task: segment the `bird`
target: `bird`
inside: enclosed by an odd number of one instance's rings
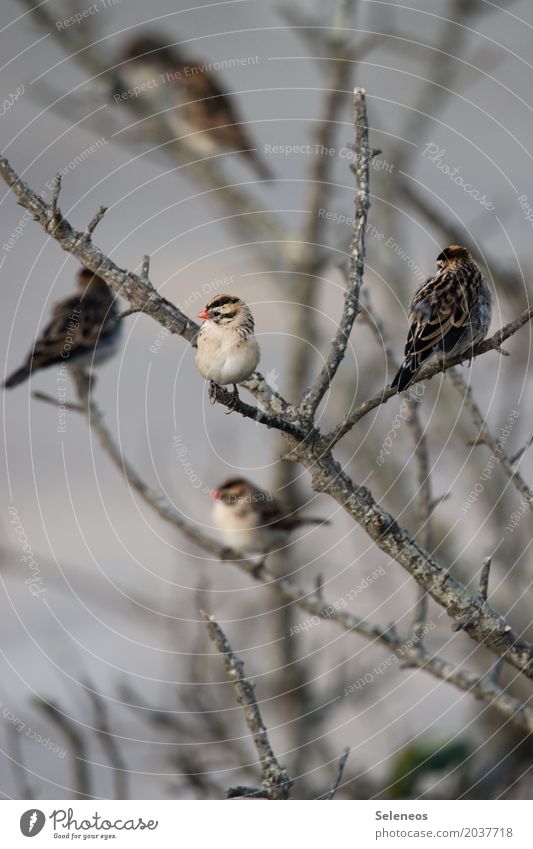
[[[115,102],[125,101],[130,97],[140,97],[152,114],[157,116],[160,127],[166,127],[171,139],[192,134],[192,142],[201,154],[208,156],[227,150],[241,153],[260,179],[272,179],[273,174],[259,156],[243,125],[233,96],[224,92],[220,82],[210,69],[210,64],[185,55],[177,45],[167,46],[164,39],[152,34],[137,35],[126,45],[115,85]]]
[[[239,297],[229,294],[219,294],[212,298],[203,310],[198,315],[203,321],[197,336],[196,366],[201,375],[210,382],[210,399],[214,400],[212,391],[213,385],[222,386],[233,384],[234,400],[238,399],[237,384],[249,378],[257,367],[260,357],[260,348],[254,336],[254,320],[250,309]]]
[[[292,532],[305,525],[328,525],[330,521],[320,518],[291,515],[271,493],[262,489],[243,477],[229,477],[209,494],[214,499],[213,514],[213,522],[226,546],[230,549],[249,555],[266,555],[286,545]]]
[[[441,252],[436,260],[437,272],[416,291],[410,304],[409,317],[410,326],[404,352],[405,358],[391,384],[391,388],[396,388],[398,393],[408,388],[415,379],[422,364],[433,355],[440,355],[445,359],[471,351],[487,334],[491,318],[491,292],[479,269],[467,248],[457,245],[450,245]]]
[[[82,268],[77,275],[77,282],[80,290],[78,294],[58,302],[53,308],[51,320],[36,340],[23,365],[8,377],[4,383],[4,388],[11,388],[25,381],[35,371],[58,365],[82,371],[90,370],[92,366],[104,362],[116,352],[121,334],[121,325],[113,293],[102,278],[86,268]]]

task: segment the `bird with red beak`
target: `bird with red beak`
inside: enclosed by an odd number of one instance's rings
[[[267,491],[260,488],[250,481],[241,477],[231,477],[222,482],[219,487],[209,493],[214,502],[212,514],[213,522],[226,546],[249,556],[259,555],[263,557],[272,552],[283,550],[289,541],[291,534],[303,527],[313,525],[329,525],[328,520],[311,516],[305,516],[289,511],[284,504]]]
[[[257,367],[260,357],[260,349],[254,335],[254,320],[250,309],[239,297],[228,294],[217,294],[198,315],[204,322],[201,327],[197,339],[196,367],[202,376],[210,382],[210,400],[214,401],[213,392],[213,383],[217,386],[233,385],[234,399],[238,399],[237,384],[249,378]]]

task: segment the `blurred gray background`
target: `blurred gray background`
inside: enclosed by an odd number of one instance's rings
[[[86,684],[100,694],[124,761],[130,797],[205,797],[244,779],[214,728],[190,711],[187,691],[196,686],[221,711],[253,763],[244,723],[200,622],[201,606],[217,616],[253,678],[276,752],[290,767],[303,744],[313,751],[303,768],[310,788],[328,785],[341,747],[352,746],[350,795],[379,793],[404,747],[417,740],[468,740],[470,784],[490,765],[498,776],[510,766],[502,753],[519,743],[471,698],[422,672],[395,665],[362,691],[343,697],[344,684],[361,678],[384,658],[384,650],[322,621],[299,637],[295,656],[306,659],[307,681],[321,702],[336,701],[322,724],[298,737],[299,716],[287,713],[273,683],[279,670],[281,637],[272,626],[277,597],[229,564],[215,562],[186,542],[136,497],[102,452],[82,417],[67,411],[64,432],[58,432],[58,410],[31,398],[32,387],[57,395],[57,376],[53,370],[2,396],[0,691],[0,792],[7,797],[68,798],[76,792],[75,746],[35,703],[36,698],[56,702],[85,740],[91,796],[106,797],[116,793],[116,777]],[[406,307],[417,280],[406,256],[428,277],[446,237],[406,199],[398,173],[459,231],[489,275],[495,297],[493,330],[528,304],[533,221],[526,221],[522,195],[532,204],[532,9],[528,2],[478,4],[441,44],[442,30],[461,3],[424,3],[359,2],[354,23],[354,42],[377,33],[375,46],[353,67],[353,82],[367,90],[371,141],[389,167],[372,170],[370,222],[384,237],[368,234],[366,285],[400,356],[406,333]],[[0,115],[0,147],[19,174],[38,190],[64,168],[61,210],[80,229],[102,203],[110,208],[94,239],[122,268],[138,269],[144,253],[151,255],[151,280],[166,297],[195,316],[219,281],[252,305],[262,351],[262,369],[283,393],[293,296],[291,275],[281,262],[261,263],[250,241],[221,219],[228,214],[195,177],[131,127],[134,119],[113,102],[108,84],[92,76],[30,16],[26,4],[5,0],[1,10],[3,97],[24,90]],[[299,235],[309,213],[309,180],[316,154],[265,154],[265,145],[313,145],[328,82],[324,69],[302,34],[290,29],[277,3],[253,0],[200,4],[123,0],[96,12],[84,24],[99,56],[113,66],[126,40],[141,26],[183,43],[189,54],[213,61],[258,55],[259,63],[219,71],[224,86],[235,94],[251,135],[278,179],[262,186],[236,156],[226,156],[220,167],[229,182],[244,183],[258,210],[274,210],[287,231]],[[264,487],[274,487],[281,446],[269,431],[209,404],[189,346],[144,316],[126,318],[122,354],[100,370],[95,395],[124,452],[151,485],[159,487],[188,518],[209,529],[209,489],[236,468]],[[490,455],[466,445],[472,434],[456,393],[440,376],[429,383],[422,410],[428,428],[435,495],[451,494],[435,514],[436,555],[466,580],[497,545],[519,497],[497,471],[479,501],[466,514],[461,508]],[[299,583],[310,588],[322,573],[328,598],[339,599],[381,564],[386,573],[350,605],[352,610],[382,624],[407,621],[417,593],[408,576],[385,558],[330,500],[313,494],[304,475],[300,486],[311,512],[330,518],[332,525],[295,537],[290,553]],[[25,214],[3,185],[0,214],[1,338],[5,373],[19,365],[55,301],[71,292],[77,266],[34,222],[25,220],[13,245],[7,243]],[[382,475],[373,462],[401,401],[392,399],[346,439],[338,454],[356,481],[368,480],[378,498],[405,524],[413,523],[411,443],[402,431]],[[318,350],[309,349],[310,365],[318,369],[340,312],[343,286],[336,265],[349,249],[350,227],[334,217],[353,214],[354,181],[342,151],[353,138],[349,90],[336,129],[330,216],[319,236],[331,253],[322,275]],[[521,412],[510,438],[516,451],[531,434],[528,325],[506,345],[513,357],[490,353],[464,373],[496,434],[513,408]],[[531,519],[526,514],[516,535],[507,535],[495,558],[494,603],[524,629],[529,624]],[[322,415],[331,425],[354,403],[378,391],[391,376],[367,326],[357,325],[340,377],[341,391],[327,402]],[[482,670],[489,660],[465,635],[451,635],[446,614],[431,606],[429,645]],[[16,509],[41,573],[43,593],[32,598],[9,508]],[[435,796],[459,793],[453,768],[426,780]],[[334,6],[308,0],[299,7],[329,27]],[[84,7],[83,3],[45,3],[57,21]],[[459,172],[479,195],[469,195],[437,165]],[[25,732],[29,728],[67,751],[63,758]],[[512,281],[500,291],[491,272],[495,263]],[[172,721],[158,725],[147,706],[166,712]],[[98,139],[105,140],[78,165],[69,165]],[[183,724],[197,727],[197,737],[184,746]],[[209,775],[198,787],[186,775],[197,770]],[[520,470],[531,480],[533,468],[526,453]]]

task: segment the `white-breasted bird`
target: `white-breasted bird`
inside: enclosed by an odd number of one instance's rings
[[[269,492],[258,487],[244,477],[231,477],[222,482],[211,494],[215,502],[213,508],[213,522],[226,546],[247,555],[265,555],[286,545],[292,532],[306,525],[327,525],[330,521],[320,518],[290,514],[279,501]]]
[[[203,377],[218,386],[233,385],[235,399],[238,397],[237,384],[249,378],[257,367],[260,357],[260,349],[254,335],[254,320],[250,309],[239,297],[228,294],[217,294],[197,316],[204,320],[197,337],[196,367]]]

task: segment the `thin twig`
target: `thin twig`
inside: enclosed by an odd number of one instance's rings
[[[408,413],[406,423],[413,437],[414,451],[417,462],[417,478],[418,488],[417,493],[418,537],[426,550],[431,550],[432,534],[431,518],[435,505],[431,491],[429,452],[426,433],[422,424],[418,399],[406,393],[402,404],[406,405]],[[368,293],[364,293],[362,300],[364,304],[362,317],[369,327],[380,347],[384,349],[389,367],[394,374],[397,370],[399,365],[395,357],[385,326],[373,308]],[[418,587],[418,597],[411,627],[411,634],[420,640],[427,619],[428,605],[428,596],[423,588]]]
[[[329,44],[327,65],[328,81],[324,103],[314,136],[314,147],[315,153],[308,176],[309,193],[306,203],[307,215],[300,239],[300,257],[296,265],[296,282],[292,292],[292,300],[299,305],[294,311],[291,329],[291,343],[287,359],[290,365],[287,377],[287,395],[293,400],[301,396],[301,387],[310,384],[312,375],[309,348],[320,346],[317,308],[320,289],[319,272],[327,257],[320,239],[323,223],[320,213],[321,209],[327,207],[333,187],[332,172],[336,158],[329,154],[335,145],[339,114],[350,92],[351,84],[350,78],[354,67],[346,58],[345,44],[338,40]],[[355,0],[336,0],[333,15],[335,22],[344,21],[344,26],[350,26]],[[291,481],[292,473],[287,470],[288,479],[279,481],[287,496],[291,498]]]
[[[528,439],[522,448],[519,449],[516,453],[509,457],[509,462],[514,465],[520,459],[533,443],[533,433]]]
[[[259,423],[263,424],[268,428],[273,428],[289,435],[300,441],[304,441],[308,439],[312,440],[315,435],[312,429],[302,427],[290,421],[288,421],[281,416],[273,415],[256,407],[250,405],[237,398],[226,387],[213,384],[215,400],[225,406],[230,410],[238,412],[243,416]]]
[[[36,399],[57,407],[79,413],[83,412],[83,408],[79,405],[73,404],[69,402],[60,402],[55,398],[43,392],[37,390],[32,392],[32,397]]]
[[[498,658],[493,665],[489,673],[488,677],[491,683],[495,686],[499,686],[501,675],[502,670],[504,666],[504,658]]]
[[[407,532],[399,527],[389,515],[381,511],[368,490],[360,487],[355,490],[353,484],[332,458],[322,458],[312,466],[314,486],[319,491],[325,488],[367,531],[380,547],[400,562],[452,617],[459,621],[467,617],[473,623],[468,631],[469,635],[506,659],[513,666],[533,678],[533,647],[515,634],[502,616],[485,604],[464,585],[447,573],[425,552],[416,545]],[[87,383],[80,375],[74,373],[80,398],[91,426],[95,431],[107,453],[131,485],[158,513],[204,550],[221,559],[230,559],[255,579],[274,581],[286,602],[294,602],[320,616],[329,608],[314,593],[310,596],[268,572],[264,566],[259,572],[256,563],[248,560],[237,552],[230,552],[183,519],[162,494],[154,491],[147,485],[120,452],[105,425],[102,414],[89,395]],[[352,617],[349,628],[374,639],[381,639],[381,630]],[[385,635],[390,642],[392,633],[389,628]],[[415,644],[415,654],[421,648]]]
[[[136,314],[137,314],[143,311],[142,309],[138,308],[130,308],[119,313],[117,317],[117,320],[121,320],[131,315]]]
[[[446,372],[454,366],[493,350],[499,350],[503,342],[512,336],[525,324],[531,321],[533,314],[533,307],[529,307],[513,320],[500,328],[494,335],[475,346],[472,352],[464,353],[448,359],[444,362],[435,359],[422,368],[417,377],[417,384],[429,379],[439,373]],[[331,448],[341,439],[364,417],[375,408],[385,403],[392,397],[397,396],[397,390],[386,387],[375,396],[362,404],[346,416],[344,420],[328,434],[324,435],[323,439]]]
[[[489,555],[484,561],[482,565],[480,576],[478,593],[480,598],[484,601],[487,601],[488,593],[488,588],[490,571],[492,559]]]
[[[45,701],[41,699],[35,699],[34,704],[64,735],[68,741],[72,757],[72,762],[74,773],[74,786],[72,790],[72,798],[79,799],[92,797],[85,741],[75,722],[66,716],[59,706],[50,701]]]
[[[153,154],[164,153],[176,167],[172,170],[179,173],[182,168],[192,171],[194,177],[202,186],[205,194],[223,206],[227,213],[223,218],[224,222],[233,227],[242,241],[244,233],[269,268],[273,268],[274,258],[279,259],[280,255],[290,260],[293,245],[286,228],[277,215],[258,203],[244,181],[239,185],[228,183],[222,164],[227,154],[207,156],[199,149],[194,134],[176,137],[164,115],[160,116],[154,115],[151,106],[141,97],[129,97],[114,108],[129,113],[129,126],[135,131],[141,128],[145,137],[150,136],[151,147],[148,153]],[[107,60],[103,54],[101,42],[94,43],[87,28],[76,26],[58,29],[56,17],[48,9],[47,4],[34,0],[20,0],[30,11],[32,17],[47,35],[55,39],[70,59],[89,74],[91,83],[103,84],[110,90],[120,83],[121,63]],[[124,127],[119,134],[113,133],[114,144],[122,141],[128,128]],[[111,128],[104,134],[109,138],[112,132]],[[135,143],[135,135],[130,135]]]
[[[113,291],[127,299],[132,307],[149,315],[172,333],[178,334],[194,345],[200,327],[171,303],[156,292],[151,284],[142,277],[119,267],[91,242],[84,239],[84,233],[76,231],[64,217],[58,222],[53,207],[37,194],[19,177],[5,158],[0,158],[0,175],[16,196],[19,202],[59,244],[62,249],[75,257],[85,267],[102,277]],[[274,415],[282,415],[289,419],[297,419],[297,411],[268,385],[260,373],[256,373],[242,384]]]
[[[141,273],[141,277],[147,282],[149,282],[150,260],[150,255],[144,255],[142,264]]]
[[[369,640],[380,642],[411,665],[421,668],[490,704],[499,712],[507,717],[513,717],[513,723],[533,731],[533,711],[523,710],[521,703],[487,685],[487,679],[482,686],[478,676],[426,652],[413,640],[403,644],[393,626],[383,629],[345,611],[336,609],[317,589],[307,592],[295,586],[291,581],[272,574],[264,567],[258,572],[256,562],[248,560],[235,551],[231,559],[255,581],[272,581],[284,603],[296,604],[303,609],[328,621],[333,621],[348,632],[357,632]],[[164,519],[176,527],[205,551],[221,559],[230,559],[230,555],[226,549],[185,521],[162,494],[155,492],[147,485],[124,457],[105,426],[102,414],[88,393],[86,382],[81,381],[80,399],[83,403],[90,425],[95,431],[104,449],[127,480],[145,501]],[[486,643],[490,638],[494,643],[494,650],[500,651],[507,661],[533,677],[533,671],[528,664],[528,658],[532,656],[532,648],[515,636],[500,615],[485,606],[485,618],[478,616],[477,625],[481,635],[486,634]],[[479,609],[480,598],[471,594],[465,586],[447,576],[445,583],[450,594],[436,600],[449,609],[451,615],[456,611]],[[504,645],[500,644],[499,632],[504,632],[507,641]],[[340,491],[346,493],[346,485],[341,483]],[[438,585],[437,577],[432,580]],[[482,635],[478,640],[484,642]],[[404,550],[405,544],[399,546]]]
[[[353,422],[395,393],[389,388],[357,409],[329,435],[304,442],[284,431],[290,446],[290,458],[301,463],[311,472],[313,485],[316,490],[330,494],[352,518],[363,527],[379,548],[392,557],[416,579],[456,621],[470,614],[472,622],[468,632],[471,637],[501,655],[505,654],[508,662],[528,676],[533,678],[533,650],[529,643],[515,634],[503,617],[487,605],[480,606],[479,600],[462,584],[450,576],[430,555],[419,546],[408,531],[397,524],[392,517],[378,505],[367,488],[356,485],[343,471],[331,453],[331,444],[350,429]],[[119,268],[91,244],[80,244],[80,235],[63,219],[53,236],[63,248],[74,255],[86,266],[103,277],[112,289],[125,295],[133,306],[146,304],[146,310],[163,325],[194,342],[198,327],[175,307],[152,290],[140,277]],[[52,208],[19,179],[5,159],[0,159],[0,173],[21,202],[47,230]],[[244,384],[272,413],[288,421],[297,419],[297,413],[256,374]],[[474,349],[476,355],[496,348],[532,317],[532,307]],[[420,379],[425,379],[463,359],[459,357],[445,364],[431,363],[420,372]],[[192,537],[189,526],[182,521],[183,532]],[[170,520],[176,524],[176,511],[172,510]],[[158,494],[152,494],[150,503],[157,503]],[[114,461],[123,464],[119,453]],[[203,535],[197,533],[195,537],[204,542]],[[144,483],[136,480],[142,491]],[[213,545],[213,552],[220,549]]]
[[[340,785],[348,758],[350,753],[350,747],[345,747],[339,760],[335,781],[330,791],[322,797],[325,800],[333,800]]]
[[[329,387],[344,356],[352,328],[360,309],[359,296],[363,280],[365,256],[365,231],[369,206],[369,168],[373,153],[369,146],[365,90],[357,87],[354,91],[354,115],[355,141],[353,148],[355,155],[355,163],[352,167],[356,177],[357,185],[355,200],[355,209],[350,256],[350,269],[347,282],[343,312],[325,364],[310,390],[305,395],[300,408],[304,419],[313,419],[316,410]]]
[[[21,733],[13,724],[9,723],[6,731],[7,735],[8,756],[18,799],[33,799],[37,798],[31,782],[29,778],[30,772],[26,766],[24,760],[23,748],[21,742]]]
[[[92,702],[95,713],[95,730],[102,735],[104,746],[113,770],[115,789],[114,799],[129,799],[128,784],[128,770],[115,736],[111,729],[107,707],[104,700],[89,681],[85,685],[86,692]]]
[[[494,460],[498,462],[508,479],[518,491],[531,510],[533,511],[533,492],[513,465],[513,461],[508,457],[501,444],[492,434],[478,406],[474,400],[471,389],[456,369],[452,369],[449,376],[452,384],[461,396],[465,407],[477,429],[477,439],[492,450]]]
[[[100,206],[95,214],[88,224],[84,232],[83,236],[84,240],[90,242],[92,238],[92,235],[97,226],[107,212],[107,207],[103,206]]]
[[[247,725],[253,737],[261,768],[261,786],[269,798],[273,800],[286,799],[290,798],[290,792],[293,784],[284,767],[279,763],[269,742],[267,731],[264,725],[254,692],[254,688],[245,675],[243,662],[233,651],[222,629],[212,616],[202,612],[209,636],[219,652],[223,655],[226,669],[232,681],[238,703],[243,707]]]
[[[268,799],[269,797],[267,792],[263,789],[247,787],[246,786],[236,785],[238,786],[230,787],[226,792],[226,796],[228,799],[241,798],[259,798]]]
[[[409,413],[407,420],[407,425],[412,435],[414,447],[414,452],[417,463],[417,496],[416,503],[418,519],[417,524],[417,536],[425,550],[432,551],[432,495],[430,475],[431,471],[427,436],[421,420],[419,400],[407,395],[406,402]],[[427,620],[428,608],[428,596],[424,588],[417,587],[418,597],[415,608],[411,629],[411,633],[420,638]]]

